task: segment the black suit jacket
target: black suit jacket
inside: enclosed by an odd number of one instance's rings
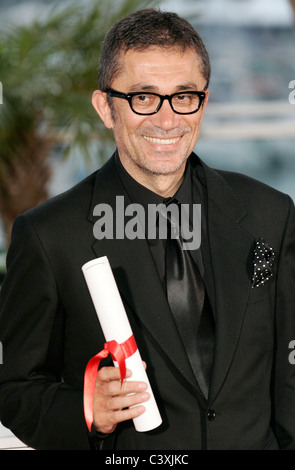
[[[67,192],[17,218],[7,259],[8,271],[1,292],[0,339],[3,345],[3,363],[0,367],[0,420],[24,442],[37,449],[89,449],[89,437],[84,420],[82,400],[83,376],[87,361],[103,348],[104,338],[81,269],[82,265],[95,257],[108,256],[142,357],[147,363],[147,371],[164,423],[156,430],[146,433],[135,432],[132,421],[118,425],[115,433],[102,441],[102,448],[131,449],[260,449],[295,448],[295,366],[288,359],[290,341],[295,340],[295,228],[294,205],[289,197],[245,176],[210,169],[193,154],[190,159],[207,195],[207,233],[202,245],[206,282],[216,323],[216,334],[213,370],[208,403],[202,396],[176,328],[146,240],[96,240],[92,231],[96,220],[92,210],[99,203],[105,203],[116,209],[116,196],[121,195],[129,202],[115,170],[113,158],[101,169]],[[255,243],[262,236],[276,253],[273,277],[263,286],[252,289],[253,260]]]

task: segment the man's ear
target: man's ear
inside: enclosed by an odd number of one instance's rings
[[[92,104],[98,114],[108,129],[112,129],[113,127],[113,122],[111,110],[107,100],[107,95],[106,93],[101,91],[102,90],[96,90],[93,92],[92,99]]]
[[[204,99],[203,104],[204,112],[207,105],[209,97],[209,90],[207,89],[205,93],[206,93],[205,99]]]
[[[205,93],[206,93],[205,98],[198,113],[200,113],[201,117],[200,115],[200,118],[202,122],[203,118],[208,101],[209,97],[209,90],[207,89]]]

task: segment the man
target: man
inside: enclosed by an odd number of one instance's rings
[[[30,211],[16,220],[7,261],[8,270],[1,294],[0,338],[3,344],[4,358],[0,371],[0,418],[20,439],[37,449],[209,449],[295,449],[295,367],[288,359],[290,341],[295,340],[295,229],[294,206],[289,197],[247,177],[207,167],[193,152],[199,133],[209,94],[210,63],[202,40],[190,25],[175,14],[148,9],[134,13],[118,22],[107,35],[102,50],[99,71],[99,89],[93,93],[93,105],[106,126],[114,131],[117,150],[105,166],[68,192]],[[100,364],[96,382],[91,433],[87,430],[83,410],[83,381],[86,364],[103,346],[105,341],[81,269],[86,262],[101,256],[108,256],[141,355],[147,366],[147,372],[162,418],[162,424],[150,432],[137,432],[131,419],[144,413],[144,406],[149,397],[144,382],[133,381],[130,370],[121,388],[119,370],[113,366],[110,357]],[[171,241],[159,238],[94,236],[98,210],[106,205],[116,213],[117,196],[124,198],[124,208],[133,203],[148,209],[151,204],[169,205],[170,201],[189,208],[193,224],[192,207],[202,204],[201,246],[179,252],[178,256],[188,255],[187,260],[175,264],[171,282],[170,261],[175,262],[172,254],[164,258]],[[171,302],[170,280],[176,295]],[[179,271],[186,263],[190,266],[179,276]],[[174,317],[175,304],[182,314]]]

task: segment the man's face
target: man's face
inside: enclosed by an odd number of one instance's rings
[[[127,171],[138,181],[159,175],[182,175],[186,160],[192,151],[199,136],[201,123],[208,97],[208,91],[204,103],[197,113],[189,115],[179,115],[172,110],[168,101],[164,101],[160,110],[156,114],[145,116],[135,114],[131,109],[127,101],[119,98],[113,98],[114,108],[113,115],[106,102],[106,93],[94,92],[93,103],[107,127],[113,129],[121,162]],[[169,95],[177,92],[190,91],[203,91],[206,83],[200,69],[200,64],[196,52],[189,50],[183,52],[173,49],[166,50],[156,47],[141,52],[130,50],[120,58],[124,67],[118,77],[113,80],[111,88],[125,93],[146,91]],[[104,95],[103,111],[101,113],[103,96]],[[99,97],[94,94],[100,93]]]

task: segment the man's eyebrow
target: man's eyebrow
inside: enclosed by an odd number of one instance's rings
[[[129,88],[129,92],[138,92],[142,91],[159,92],[159,87],[152,85],[140,83],[136,83],[138,84],[133,85]],[[177,86],[176,86],[175,90],[177,91],[192,90],[197,90],[198,88],[196,83],[192,82],[186,82],[188,83],[181,84]]]
[[[193,82],[187,82],[189,83],[182,84],[176,87],[176,89],[180,91],[189,90],[197,90],[198,88],[197,84]]]
[[[139,83],[134,85],[129,88],[129,92],[133,92],[148,91],[159,91],[159,89],[157,86],[145,84]]]

